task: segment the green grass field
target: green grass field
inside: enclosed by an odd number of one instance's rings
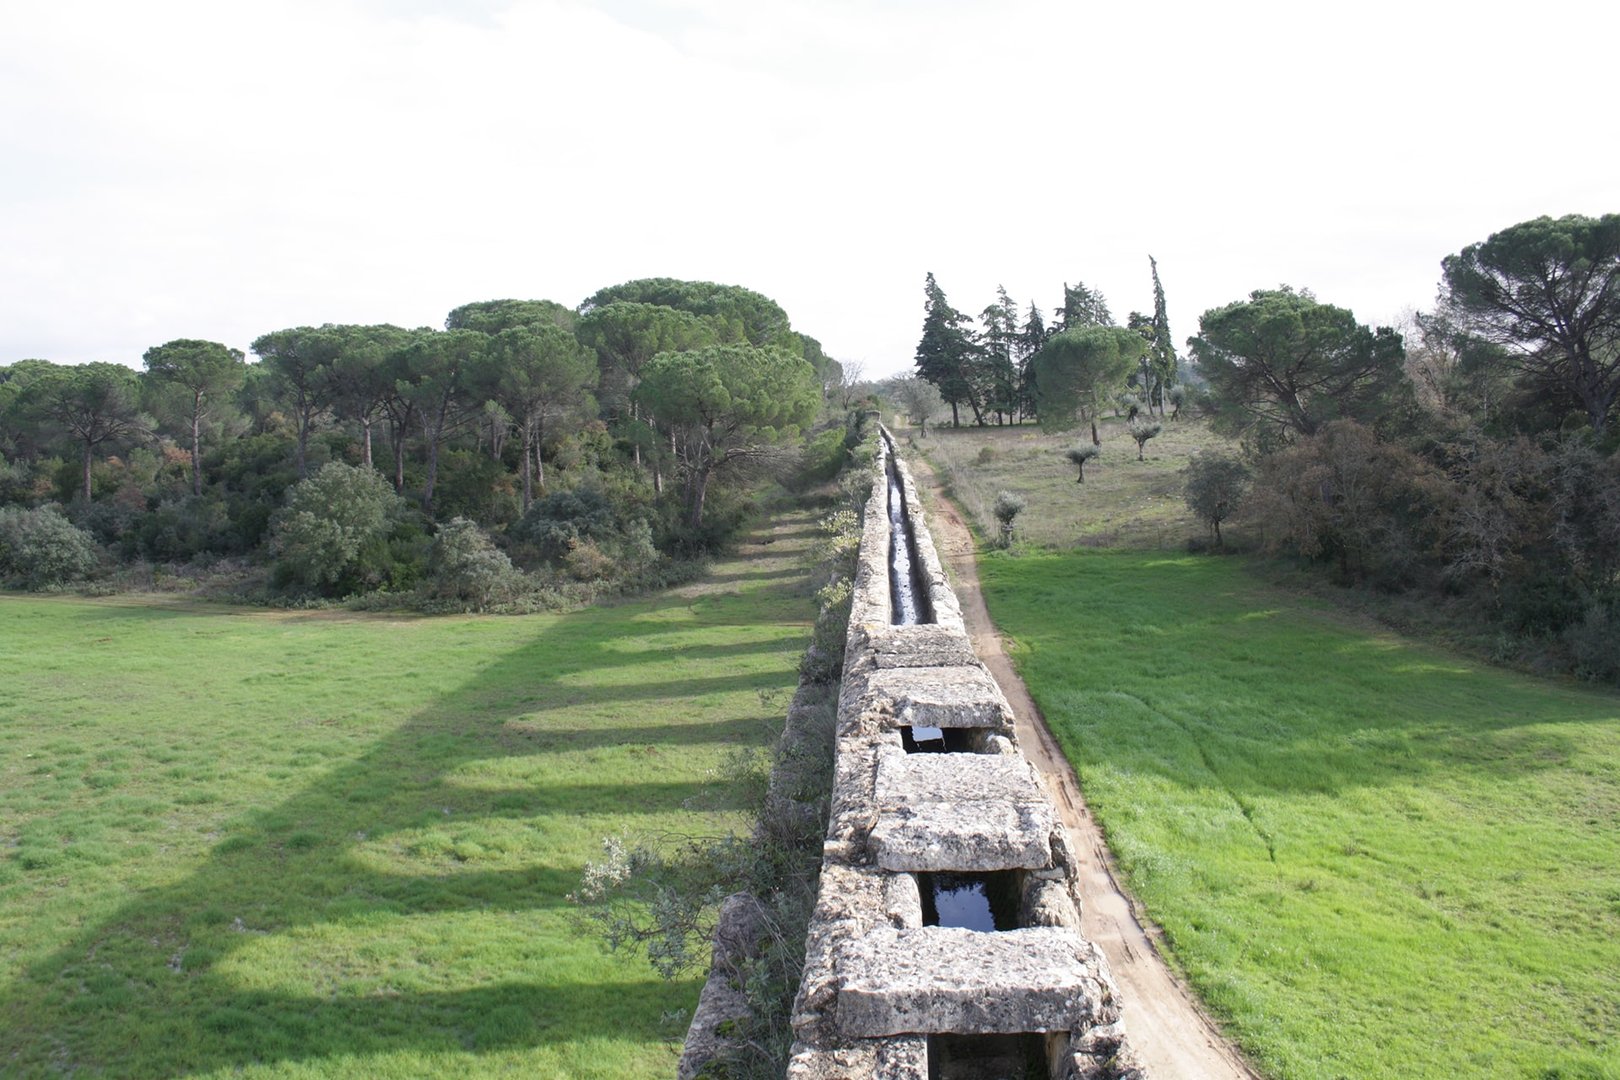
[[[732,747],[762,745],[785,711],[813,612],[804,562],[818,532],[809,517],[789,517],[768,546],[751,541],[703,582],[653,598],[561,616],[406,618],[245,610],[188,603],[0,597],[0,1060],[0,1076],[424,1076],[636,1077],[671,1074],[699,979],[663,983],[642,958],[606,954],[564,900],[605,836],[712,832],[746,824],[742,808],[712,782]]]
[[[1203,528],[1182,505],[1180,471],[1192,453],[1220,443],[1203,422],[1168,424],[1140,464],[1121,422],[1103,423],[1104,455],[1079,486],[1060,450],[1075,441],[1033,428],[937,430],[917,442],[985,538],[995,533],[988,507],[1001,488],[1025,495],[1018,549],[981,558],[984,593],[1024,678],[1073,763],[1132,890],[1164,932],[1170,955],[1267,1075],[1290,1080],[1384,1077],[1620,1078],[1620,695],[1503,671],[1384,630],[1352,610],[1368,598],[1321,587],[1311,596],[1277,586],[1278,566],[1179,553]]]
[[[1049,435],[1033,423],[986,428],[934,426],[921,438],[914,428],[893,428],[933,464],[983,537],[998,532],[991,510],[998,492],[1006,489],[1025,497],[1028,506],[1018,519],[1018,537],[1027,543],[1048,548],[1087,547],[1183,548],[1189,537],[1204,536],[1206,529],[1183,504],[1181,471],[1196,451],[1226,444],[1201,421],[1165,422],[1163,433],[1146,444],[1143,462],[1122,418],[1106,418],[1099,426],[1103,456],[1087,465],[1085,484],[1078,484],[1076,468],[1063,456],[1063,449],[1089,439],[1089,430]]]
[[[1620,696],[1492,669],[1375,629],[1374,625],[1259,582],[1238,560],[1159,553],[1080,551],[989,555],[980,565],[986,596],[1027,683],[1072,762],[1135,894],[1164,931],[1172,955],[1230,1031],[1269,1075],[1290,1080],[1511,1077],[1565,1080],[1620,1077]]]

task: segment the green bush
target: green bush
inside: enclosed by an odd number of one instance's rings
[[[189,560],[202,553],[230,552],[235,545],[232,524],[225,503],[216,497],[188,495],[167,500],[155,510],[141,517],[133,526],[135,546],[143,557],[157,561],[176,562]]]
[[[803,453],[800,466],[795,479],[795,486],[802,490],[834,479],[842,469],[847,458],[846,447],[848,432],[846,428],[841,427],[822,432],[809,442]]]
[[[508,528],[507,535],[516,542],[533,546],[541,558],[553,563],[559,562],[582,541],[600,542],[614,538],[623,528],[618,507],[600,489],[588,487],[569,491],[554,492],[534,502],[521,519]]]
[[[100,551],[89,533],[76,527],[53,505],[36,509],[0,508],[0,576],[26,589],[39,590],[57,588],[94,577],[101,567]]]
[[[993,507],[993,513],[1000,525],[1001,542],[1003,547],[1010,547],[1013,539],[1016,518],[1026,506],[1026,500],[1014,492],[1003,490],[997,494]]]
[[[526,583],[522,573],[515,568],[506,554],[498,549],[476,523],[459,516],[442,526],[433,542],[428,561],[428,571],[424,591],[432,598],[443,601],[454,601],[478,611],[511,601],[524,590]]]
[[[408,531],[407,508],[382,475],[374,470],[330,461],[314,475],[290,488],[287,505],[275,515],[271,528],[271,548],[276,557],[273,582],[279,587],[296,591],[313,591],[325,596],[342,596],[399,583],[396,564],[409,549],[398,546],[402,526]]]
[[[1620,619],[1612,609],[1603,605],[1592,605],[1587,608],[1581,621],[1565,629],[1564,639],[1572,654],[1576,674],[1585,679],[1613,684],[1620,681]]]
[[[441,519],[464,517],[489,526],[507,524],[517,519],[520,513],[519,498],[512,475],[501,462],[494,461],[485,454],[462,450],[448,450],[441,453],[434,500],[435,516]]]

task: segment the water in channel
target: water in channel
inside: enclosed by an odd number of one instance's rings
[[[922,900],[924,925],[964,928],[981,932],[1005,931],[1017,928],[1019,896],[1016,882],[1006,873],[987,874],[937,872],[919,875],[918,882]]]
[[[892,622],[896,625],[914,625],[932,620],[925,608],[915,569],[912,544],[904,494],[892,457],[888,467],[888,511],[891,528],[890,537],[890,576],[892,607]]]

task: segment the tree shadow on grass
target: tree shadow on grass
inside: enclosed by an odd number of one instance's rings
[[[420,710],[362,754],[272,807],[241,816],[202,864],[178,881],[131,896],[116,913],[84,928],[0,992],[0,1063],[24,1076],[61,1072],[142,1077],[401,1051],[429,1055],[567,1044],[619,1045],[632,1072],[645,1044],[667,1035],[654,1018],[690,997],[695,983],[670,984],[641,976],[642,967],[611,961],[574,925],[564,897],[579,881],[581,836],[599,836],[627,820],[666,821],[699,802],[703,809],[743,810],[736,796],[710,797],[708,784],[667,774],[658,756],[688,744],[757,743],[768,715],[782,710],[766,699],[789,682],[799,640],[778,636],[670,648],[693,661],[680,679],[659,678],[660,667],[620,685],[570,685],[570,676],[608,672],[609,683],[643,664],[668,665],[670,649],[623,650],[623,636],[654,637],[693,630],[692,624],[636,621],[634,606],[543,623],[532,640],[479,671],[454,693]],[[464,770],[499,758],[536,772],[533,783],[468,785]],[[549,729],[544,715],[565,705],[621,709],[631,724],[568,722]],[[706,601],[703,629],[725,631],[725,600]],[[715,716],[709,703],[751,688],[761,692]],[[411,937],[423,918],[455,920],[421,940]],[[590,776],[581,755],[603,755],[609,780]],[[459,920],[493,920],[489,928],[458,937]],[[379,922],[386,928],[356,943],[350,930]],[[781,666],[761,662],[781,652]]]

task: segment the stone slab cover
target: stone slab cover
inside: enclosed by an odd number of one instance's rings
[[[918,929],[879,929],[844,943],[836,963],[838,978],[837,1027],[847,1038],[874,1038],[906,1033],[1008,1034],[1081,1030],[1117,1019],[1115,996],[1099,951],[1068,928],[1035,928],[984,934],[959,928],[926,927]]]
[[[978,666],[890,668],[877,671],[868,679],[867,692],[874,705],[887,706],[899,724],[945,728],[1007,728],[1012,726],[1013,716],[999,688],[987,671]]]
[[[876,753],[875,797],[880,809],[917,806],[928,803],[996,802],[1018,804],[1045,804],[1047,799],[1034,770],[1021,756],[959,753],[935,754],[908,754],[896,747],[879,747]]]
[[[891,871],[938,871],[983,872],[1043,868],[1051,864],[1050,835],[1057,821],[1050,805],[974,802],[941,802],[884,811],[870,833],[868,843],[880,868]]]
[[[868,840],[880,868],[893,871],[990,871],[1043,868],[1052,864],[1051,835],[1056,823],[1055,810],[1047,800],[1031,767],[1020,756],[961,754],[906,754],[893,747],[878,750],[875,789],[878,817]]]

